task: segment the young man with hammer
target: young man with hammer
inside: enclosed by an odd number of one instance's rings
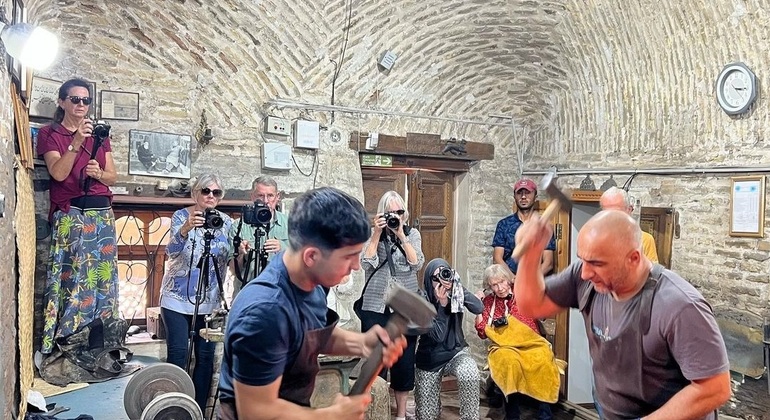
[[[537,212],[534,208],[537,195],[537,185],[531,180],[523,177],[513,185],[515,204],[518,211],[500,220],[497,225],[492,243],[493,249],[493,263],[507,265],[513,274],[517,273],[518,264],[512,253],[516,246],[515,234],[518,229],[532,214]],[[549,274],[553,267],[553,257],[555,249],[555,242],[553,238],[548,244],[544,253],[540,268],[543,274]]]
[[[675,273],[649,261],[641,251],[641,231],[636,221],[623,211],[611,210],[600,212],[589,220],[579,232],[577,246],[579,260],[563,271],[545,280],[540,270],[541,255],[552,236],[552,226],[535,215],[518,230],[517,240],[524,249],[519,264],[518,274],[514,288],[520,313],[537,318],[551,316],[568,307],[580,309],[584,319],[593,365],[597,398],[606,419],[715,419],[717,409],[729,399],[731,391],[728,360],[724,343],[710,306],[694,287]]]
[[[332,407],[314,410],[308,407],[318,369],[318,354],[368,356],[381,341],[384,345],[382,361],[388,367],[402,354],[405,343],[403,336],[392,342],[384,328],[377,325],[364,334],[344,330],[336,326],[338,315],[327,308],[323,287],[329,288],[336,285],[353,270],[360,269],[359,256],[370,233],[370,224],[363,206],[358,200],[337,189],[327,187],[308,191],[295,201],[288,221],[289,249],[277,255],[261,274],[242,289],[235,300],[228,318],[219,386],[220,396],[219,419],[242,420],[283,418],[288,419],[362,419],[371,399],[368,392],[350,396],[338,395]]]

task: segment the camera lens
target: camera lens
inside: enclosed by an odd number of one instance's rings
[[[207,229],[218,229],[222,227],[224,223],[224,221],[219,212],[213,209],[207,209],[204,213],[204,223],[203,227]]]
[[[453,278],[453,273],[451,269],[449,268],[443,267],[439,272],[439,278],[442,280],[447,281],[451,281]]]
[[[385,213],[384,216],[386,220],[387,224],[388,227],[392,229],[396,229],[400,226],[401,221],[400,217],[396,214],[392,213]]]

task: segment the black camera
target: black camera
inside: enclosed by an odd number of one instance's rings
[[[268,226],[272,219],[272,213],[270,209],[263,201],[258,199],[251,205],[244,206],[242,209],[243,218],[243,222],[252,226]]]
[[[448,282],[449,282],[453,281],[454,277],[454,273],[452,269],[447,267],[441,267],[438,274],[438,278],[443,281]]]
[[[397,213],[390,212],[386,212],[383,216],[386,220],[387,224],[388,227],[392,229],[397,229],[401,223],[401,219]]]
[[[499,317],[492,320],[492,325],[495,327],[500,327],[508,325],[508,322],[507,317],[503,316]]]
[[[211,208],[207,208],[203,214],[204,221],[203,228],[208,229],[218,229],[222,227],[224,223],[224,221],[219,211]]]
[[[93,126],[92,132],[92,136],[96,139],[102,140],[102,141],[109,137],[110,133],[111,127],[108,123],[102,120],[98,120]]]

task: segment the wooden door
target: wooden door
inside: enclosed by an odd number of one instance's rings
[[[640,214],[640,226],[642,230],[651,234],[655,239],[659,263],[667,268],[671,269],[672,244],[674,233],[674,228],[675,210],[672,208],[642,207]]]
[[[380,169],[362,168],[362,175],[364,195],[364,205],[366,210],[372,219],[377,212],[377,207],[380,199],[384,193],[391,190],[397,192],[406,199],[406,175],[405,171],[388,170]]]
[[[435,258],[443,258],[451,265],[453,265],[453,222],[454,177],[451,173],[419,170],[409,176],[409,200],[408,204],[412,225],[420,231],[422,239],[422,250],[424,254],[426,263]],[[418,272],[418,284],[422,285],[423,271]]]

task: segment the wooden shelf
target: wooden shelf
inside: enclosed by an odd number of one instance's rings
[[[192,205],[194,201],[189,197],[180,197],[164,196],[156,197],[129,195],[113,195],[113,207],[120,209],[129,209],[175,210]],[[226,212],[239,212],[244,205],[254,204],[250,201],[244,200],[222,200],[217,207],[217,209]]]

